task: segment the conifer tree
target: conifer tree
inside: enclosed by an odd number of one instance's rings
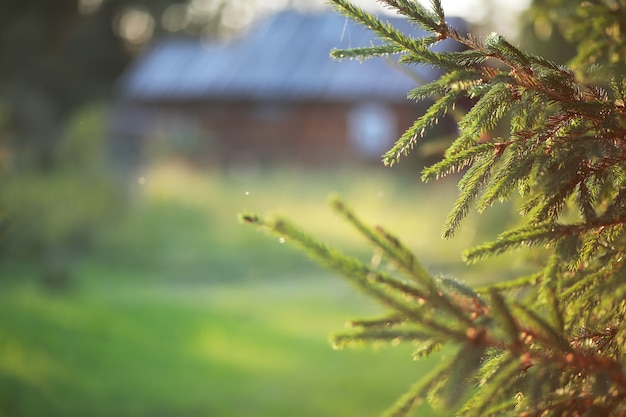
[[[333,341],[338,348],[365,341],[400,341],[415,345],[415,358],[429,356],[445,346],[457,352],[413,386],[387,412],[386,416],[406,416],[425,397],[461,416],[626,416],[626,324],[623,319],[626,312],[626,155],[626,2],[619,0],[591,0],[583,2],[556,0],[550,4],[568,13],[552,14],[578,44],[578,54],[569,66],[558,65],[545,58],[525,52],[495,32],[482,40],[448,25],[440,0],[432,0],[428,8],[414,0],[386,0],[382,2],[430,34],[416,39],[345,0],[331,0],[339,11],[375,32],[382,43],[368,47],[331,51],[338,59],[392,56],[404,65],[429,65],[440,69],[442,76],[407,93],[414,100],[433,99],[432,104],[383,157],[384,164],[393,165],[420,143],[420,138],[461,100],[470,99],[473,104],[458,121],[458,134],[439,162],[423,170],[424,182],[461,171],[458,197],[443,228],[443,237],[451,237],[472,208],[479,212],[518,193],[523,224],[502,233],[497,239],[468,250],[464,255],[468,263],[527,247],[539,247],[546,252],[545,263],[532,274],[474,289],[454,280],[431,275],[407,247],[382,227],[369,227],[342,201],[334,199],[331,205],[396,267],[394,274],[349,256],[322,243],[284,219],[267,220],[251,213],[242,216],[243,220],[289,238],[325,265],[339,272],[388,309],[387,315],[353,322],[353,330],[335,335]],[[430,47],[448,38],[465,46],[461,52],[436,52]]]

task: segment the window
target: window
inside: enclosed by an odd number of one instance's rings
[[[348,117],[349,140],[357,151],[364,156],[374,158],[378,158],[391,147],[396,135],[396,122],[395,117],[392,111],[388,106],[378,103],[371,102],[359,105],[352,110]]]

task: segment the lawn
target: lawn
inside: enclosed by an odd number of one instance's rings
[[[349,318],[378,313],[377,307],[334,275],[319,268],[290,245],[237,222],[237,212],[253,210],[265,214],[286,215],[326,241],[365,259],[372,253],[357,235],[325,206],[328,193],[338,191],[366,220],[386,225],[412,246],[432,271],[453,274],[471,282],[485,282],[508,277],[524,265],[521,257],[496,261],[497,274],[484,267],[470,269],[460,262],[460,250],[494,235],[511,216],[508,207],[495,209],[488,218],[471,217],[463,234],[449,242],[440,241],[439,230],[456,192],[449,184],[420,185],[417,175],[370,169],[317,172],[292,168],[251,172],[197,171],[176,163],[139,171],[125,177],[129,208],[97,233],[93,247],[72,262],[72,286],[62,291],[48,292],[39,283],[37,266],[8,260],[0,269],[0,416],[358,416],[376,416],[433,364],[427,361],[411,362],[411,346],[381,346],[335,352],[327,342],[329,334],[340,329]],[[435,415],[427,408],[421,409],[419,416]],[[486,223],[488,232],[478,232]]]

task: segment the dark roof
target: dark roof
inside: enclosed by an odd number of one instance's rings
[[[301,14],[294,11],[285,11],[269,17],[257,23],[245,37],[229,43],[209,43],[187,38],[169,38],[157,42],[146,50],[129,69],[120,81],[120,92],[123,98],[136,100],[179,101],[232,99],[263,100],[353,100],[376,99],[393,101],[404,100],[408,91],[416,85],[415,80],[399,71],[389,71],[389,59],[379,58],[363,61],[335,61],[328,54],[334,48],[369,46],[378,42],[372,32],[335,13]],[[415,36],[424,35],[404,19],[389,17],[392,24]],[[416,66],[410,69],[416,71],[421,79],[431,80],[435,75],[433,68]]]

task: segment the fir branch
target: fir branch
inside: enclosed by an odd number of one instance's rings
[[[507,334],[510,340],[514,345],[519,343],[520,333],[520,329],[511,311],[506,304],[503,297],[494,289],[490,289],[489,293],[491,301],[492,315],[501,325]]]
[[[582,258],[580,257],[582,242],[582,234],[572,229],[572,233],[567,234],[559,237],[555,245],[555,253],[563,263],[566,263],[567,268],[572,271],[573,271],[579,268],[582,262]]]
[[[315,240],[285,220],[266,221],[256,214],[245,214],[240,217],[244,222],[252,224],[260,228],[268,230],[284,238],[289,238],[306,250],[308,254],[330,268],[337,271],[349,279],[359,287],[383,303],[413,318],[419,317],[420,313],[413,307],[406,304],[377,285],[372,285],[379,281],[388,282],[391,278],[384,277],[381,273],[365,265],[357,259],[350,257]]]
[[[619,415],[626,397],[626,376],[622,364],[626,330],[624,319],[626,235],[626,86],[622,72],[616,72],[608,93],[602,86],[579,81],[580,73],[519,49],[498,34],[489,35],[483,42],[449,27],[439,0],[432,0],[430,10],[413,0],[383,0],[429,33],[417,40],[344,0],[332,0],[340,11],[373,30],[384,44],[332,52],[334,57],[360,59],[397,53],[399,64],[428,64],[443,71],[441,78],[416,88],[407,95],[414,100],[435,100],[384,156],[385,165],[392,165],[411,150],[419,138],[467,96],[475,103],[458,123],[459,137],[446,151],[442,161],[422,171],[424,181],[467,169],[459,184],[459,196],[444,226],[444,237],[452,236],[472,206],[481,212],[497,201],[508,199],[517,187],[522,197],[522,213],[529,214],[527,223],[465,253],[465,260],[472,262],[523,247],[544,245],[551,256],[542,270],[531,275],[473,290],[455,281],[431,276],[411,251],[385,229],[368,227],[342,203],[334,202],[339,212],[398,268],[398,278],[315,241],[285,221],[268,222],[251,214],[243,219],[296,242],[323,263],[341,273],[391,310],[385,317],[353,322],[357,330],[336,335],[335,343],[342,345],[372,341],[396,342],[407,340],[417,344],[414,357],[422,357],[451,342],[459,348],[455,357],[421,380],[390,410],[388,416],[405,416],[424,395],[450,406],[464,400],[471,380],[478,384],[458,413],[463,416],[520,415]],[[619,27],[626,8],[617,3],[587,2],[575,10],[596,11],[602,18],[583,21],[576,30],[599,24],[601,36],[580,45],[578,60],[602,59],[613,41],[604,39]],[[443,39],[455,40],[469,49],[461,52],[437,52],[428,48]],[[620,42],[611,53],[617,58],[626,56]],[[498,139],[492,137],[498,129],[506,130]],[[487,292],[489,302],[484,302],[480,294]]]
[[[452,173],[456,173],[469,166],[475,163],[478,158],[482,157],[486,154],[492,153],[497,150],[497,145],[493,143],[485,143],[483,144],[476,145],[464,150],[446,157],[441,161],[431,166],[425,168],[422,172],[422,181],[427,182],[434,179],[438,179]]]
[[[497,144],[497,151],[502,155],[488,186],[483,194],[476,204],[476,210],[481,213],[496,201],[505,201],[518,186],[520,182],[529,176],[533,166],[533,158],[521,158],[518,144],[514,143],[503,143]]]
[[[481,366],[485,347],[482,343],[469,343],[461,348],[451,363],[453,370],[445,380],[445,384],[441,384],[436,392],[431,394],[443,403],[442,404],[445,409],[452,409],[465,400],[466,394],[473,376]]]
[[[586,183],[586,181],[580,181],[577,185],[576,192],[576,196],[577,204],[580,210],[580,213],[586,222],[593,222],[597,220],[597,214],[594,207],[595,200],[594,197]]]
[[[558,170],[554,172],[546,182],[551,183],[559,183],[557,188],[553,188],[547,185],[545,186],[546,195],[540,195],[538,199],[534,200],[533,206],[528,206],[532,215],[531,220],[534,223],[555,222],[566,206],[566,202],[570,196],[574,194],[578,185],[582,179],[577,167],[573,164],[564,164]]]
[[[377,281],[403,293],[432,304],[443,312],[447,312],[468,325],[472,323],[471,319],[464,310],[450,300],[441,290],[433,278],[420,263],[413,253],[396,238],[381,227],[374,229],[367,227],[345,204],[335,197],[331,201],[334,208],[342,215],[376,246],[383,250],[384,254],[402,270],[415,283],[423,286],[424,292],[413,286],[385,276],[378,273]]]
[[[626,211],[626,187],[621,186],[617,194],[610,203],[601,218],[605,221],[609,221],[616,220],[622,217]]]
[[[434,13],[436,14],[440,24],[444,23],[445,21],[445,15],[443,7],[442,8],[441,0],[431,0],[430,2]]]
[[[502,402],[512,388],[511,382],[522,372],[522,368],[519,358],[507,355],[502,362],[496,368],[492,370],[492,375],[485,381],[481,384],[480,391],[471,397],[462,407],[457,413],[457,415],[467,417],[486,417],[491,415],[487,413],[494,405]]]
[[[479,388],[489,385],[502,369],[512,362],[515,362],[519,364],[519,358],[510,351],[499,348],[492,348],[486,350],[482,366],[476,374],[476,383]]]
[[[473,303],[475,308],[482,309],[486,308],[486,303],[482,299],[478,292],[477,292],[467,285],[466,285],[458,280],[453,278],[443,276],[439,276],[436,281],[439,287],[445,290],[448,294],[456,295],[469,300]]]
[[[481,134],[496,127],[497,123],[505,116],[515,101],[516,96],[508,83],[502,82],[496,82],[496,83],[485,85],[486,91],[479,94],[483,95],[463,118],[459,123],[460,135],[448,149],[445,155],[450,155],[465,149],[473,145],[478,141]]]
[[[451,61],[455,62],[458,66],[467,68],[468,69],[477,70],[475,67],[478,65],[482,64],[489,59],[482,51],[471,49],[467,49],[469,50],[446,52],[445,54]]]
[[[373,229],[365,225],[346,204],[334,195],[331,199],[331,204],[336,211],[340,214],[372,243],[383,250],[384,254],[397,264],[401,268],[405,271],[414,282],[425,286],[429,290],[436,289],[433,278],[421,264],[410,250],[403,245],[398,239],[385,232],[381,228]]]
[[[520,98],[511,106],[510,113],[510,131],[512,139],[523,142],[524,147],[520,147],[520,149],[526,149],[526,153],[530,153],[532,150],[537,148],[539,144],[528,139],[538,133],[533,129],[541,129],[540,132],[544,130],[546,118],[550,115],[552,110],[549,104],[549,101],[536,92],[522,88],[516,87],[515,92]]]
[[[429,10],[417,1],[407,0],[380,0],[384,3],[396,9],[401,14],[408,17],[412,21],[418,24],[420,27],[429,32],[437,32],[442,25],[442,19],[435,13]],[[337,0],[332,0],[330,1],[334,2]]]
[[[490,256],[498,255],[509,250],[525,246],[534,246],[543,244],[552,245],[556,247],[562,261],[574,261],[573,266],[579,265],[581,261],[587,258],[581,257],[592,249],[586,248],[581,252],[581,238],[592,233],[600,237],[596,239],[592,238],[586,243],[594,248],[593,253],[606,244],[621,235],[626,227],[626,219],[608,219],[600,218],[592,223],[577,223],[566,225],[553,222],[548,222],[525,226],[505,232],[497,237],[497,239],[466,251],[464,257],[466,261],[472,263]]]
[[[403,342],[421,342],[425,340],[431,340],[433,335],[424,330],[404,329],[385,329],[373,328],[360,331],[338,333],[332,336],[331,343],[334,349],[341,349],[365,343],[380,342],[385,342],[390,343],[394,346]]]
[[[486,416],[491,416],[508,415],[505,413],[509,413],[515,411],[518,407],[518,400],[514,398],[515,399],[505,400],[500,402],[494,405],[490,408],[486,409],[483,415]]]
[[[466,339],[464,327],[459,326],[455,328],[454,323],[438,321],[432,318],[432,314],[425,314],[424,308],[420,304],[407,301],[407,288],[411,291],[408,295],[415,294],[419,297],[423,297],[419,290],[365,265],[357,259],[346,255],[317,241],[287,221],[283,220],[266,221],[256,214],[245,214],[240,216],[241,220],[293,241],[305,250],[310,256],[329,268],[336,271],[348,279],[363,291],[408,319],[423,326],[434,335],[450,340],[462,341]],[[448,306],[447,311],[463,321],[470,320],[463,312],[450,303],[443,294],[429,292],[430,300],[441,306]]]
[[[416,287],[414,284],[401,281],[379,271],[377,273],[370,276],[369,279],[374,282],[381,284],[390,289],[394,290],[398,293],[416,300],[426,301],[431,299],[429,294]]]
[[[438,100],[429,108],[425,114],[418,118],[415,122],[400,138],[389,151],[384,154],[383,161],[385,165],[392,166],[403,156],[407,155],[417,141],[418,137],[423,137],[426,131],[435,124],[453,107],[458,98],[464,95],[462,91],[451,90]]]
[[[558,294],[561,294],[561,287],[559,277],[563,271],[561,267],[561,259],[557,256],[554,253],[550,258],[545,269],[545,275],[544,285],[540,288],[540,292],[545,290],[548,299],[546,303],[550,311],[553,320],[556,325],[557,331],[564,335],[565,331],[565,317],[561,301]]]
[[[374,46],[366,47],[343,49],[336,49],[331,50],[330,55],[332,58],[340,60],[347,59],[357,59],[361,61],[372,58],[379,57],[386,57],[390,55],[405,52],[403,47],[393,44],[383,44]]]
[[[508,42],[502,35],[495,33],[491,33],[484,41],[485,48],[492,57],[496,57],[505,62],[516,65],[516,68],[521,68],[527,72],[530,72],[531,62],[528,56]]]
[[[375,319],[358,319],[352,320],[347,324],[351,327],[366,328],[382,327],[385,328],[396,325],[401,324],[406,322],[406,318],[398,313],[393,313],[389,315],[381,318]]]
[[[499,292],[509,292],[526,288],[535,286],[541,283],[545,274],[542,270],[531,275],[519,277],[513,280],[497,282],[483,287],[479,287],[474,290],[478,293],[488,292],[492,289]]]
[[[432,369],[427,375],[423,377],[416,383],[390,408],[382,415],[385,417],[405,417],[417,406],[422,402],[427,393],[433,389],[440,382],[442,377],[444,377],[453,371],[454,360],[449,360]]]
[[[415,349],[412,355],[413,360],[418,360],[429,356],[443,347],[443,344],[440,339],[427,339],[415,343]]]
[[[459,184],[460,192],[459,196],[445,222],[442,234],[443,238],[449,238],[453,236],[461,221],[468,214],[470,207],[473,202],[483,190],[491,175],[494,164],[499,158],[499,154],[495,153],[490,156],[484,154],[478,157],[474,163],[468,170]]]
[[[407,94],[407,98],[416,101],[421,101],[426,100],[432,97],[439,98],[450,90],[448,83],[443,83],[438,80],[436,81],[430,82],[419,86],[411,90]]]
[[[461,70],[454,70],[442,75],[438,80],[423,84],[409,91],[407,98],[417,101],[424,101],[432,98],[436,101],[442,98],[442,96],[451,91],[463,91],[463,94],[467,94],[466,91],[477,84],[481,82],[481,76],[480,72],[472,69],[463,69]],[[452,104],[452,110],[455,110],[455,104]]]
[[[551,348],[560,350],[564,354],[572,353],[572,350],[567,340],[559,332],[537,313],[526,306],[516,302],[514,305],[519,311],[521,311],[534,327],[529,333],[533,334],[536,339],[541,341],[546,346],[550,346]]]
[[[598,285],[600,281],[605,280],[607,276],[611,275],[614,271],[612,265],[607,268],[602,268],[595,270],[588,270],[583,273],[578,274],[575,282],[569,282],[567,287],[563,289],[563,291],[560,296],[562,301],[568,304],[572,304],[577,301],[582,301],[583,304],[586,304],[584,298],[589,296],[590,293],[587,291],[590,287]],[[579,314],[579,312],[572,310],[570,314]],[[592,296],[596,298],[595,292]]]
[[[587,230],[582,239],[579,256],[580,261],[579,263],[590,261],[602,251],[603,252],[613,251],[612,247],[615,241],[623,237],[626,227],[625,223],[615,223],[601,226]],[[591,224],[596,224],[599,222],[597,221]]]
[[[481,61],[475,54],[463,53],[449,53],[436,52],[428,48],[427,42],[422,41],[421,47],[417,48],[402,56],[398,61],[401,64],[414,64],[429,65],[436,68],[451,71],[466,69],[468,66]],[[425,38],[428,40],[432,38]]]
[[[411,52],[418,54],[425,49],[420,41],[406,36],[390,24],[384,22],[380,19],[368,13],[346,0],[331,0],[339,11],[348,17],[355,20],[377,34],[382,39],[388,42],[393,43]]]
[[[469,250],[464,253],[464,259],[470,264],[490,256],[498,255],[513,249],[551,243],[555,236],[565,236],[578,229],[574,226],[566,226],[550,222],[537,225],[525,226],[500,234],[495,241],[489,242]]]

